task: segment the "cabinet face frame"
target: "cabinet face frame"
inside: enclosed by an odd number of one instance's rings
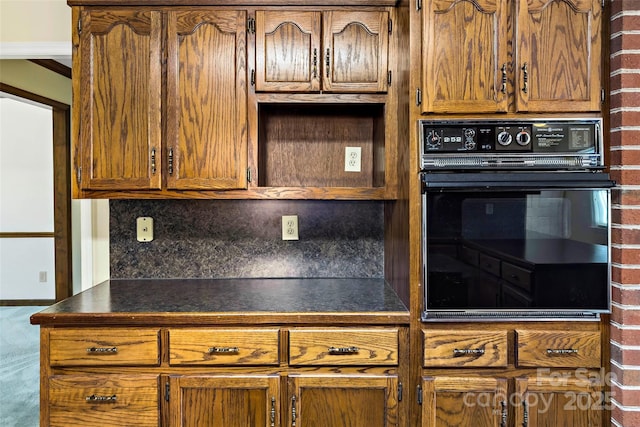
[[[79,30],[81,81],[77,96],[80,100],[81,118],[79,140],[80,169],[78,173],[81,189],[102,190],[106,189],[135,190],[160,189],[162,164],[161,129],[161,81],[162,77],[161,64],[162,24],[160,11],[142,10],[84,10],[79,17]]]

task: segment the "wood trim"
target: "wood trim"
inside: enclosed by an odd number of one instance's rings
[[[55,241],[55,301],[59,301],[72,295],[72,251],[71,228],[71,183],[70,152],[71,148],[70,137],[71,114],[69,105],[0,82],[0,91],[49,106],[53,109],[52,119],[53,123],[53,140],[52,144],[54,177],[54,232],[37,233],[0,233],[0,237],[11,237],[15,238],[32,237],[53,237]],[[50,305],[54,301],[44,300],[17,300],[15,301],[0,301],[0,305],[27,305],[27,303],[37,305]]]
[[[4,307],[11,306],[49,306],[55,303],[55,300],[0,300],[0,306]]]
[[[29,59],[28,61],[32,62],[54,72],[70,79],[72,78],[72,72],[71,68],[57,61],[49,59]]]
[[[53,232],[0,232],[0,238],[55,238],[55,233]]]

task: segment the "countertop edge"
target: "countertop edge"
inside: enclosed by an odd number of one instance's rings
[[[241,312],[210,312],[206,313],[198,312],[191,313],[187,312],[113,313],[37,313],[31,316],[30,321],[31,325],[50,326],[63,326],[86,327],[106,325],[185,326],[254,325],[280,324],[278,325],[301,324],[352,325],[358,324],[377,325],[408,325],[410,321],[410,315],[408,311],[391,311],[387,312]]]

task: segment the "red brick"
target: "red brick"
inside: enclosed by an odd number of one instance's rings
[[[640,165],[640,150],[623,150],[614,150],[610,152],[610,165],[625,165],[627,166],[632,165]],[[640,124],[640,118],[639,121]]]
[[[624,91],[620,92],[617,92],[611,96],[611,103],[619,106],[630,107],[635,107],[640,106],[640,92],[632,91]],[[629,114],[632,112],[624,111],[620,113],[623,114]],[[632,122],[632,125],[637,125],[638,122]],[[626,87],[629,89],[639,89],[636,87],[632,88]]]
[[[620,404],[624,406],[637,406],[640,401],[640,390],[636,390],[622,389],[615,385],[612,385],[611,390],[613,394],[614,399]]]
[[[640,284],[640,269],[636,268],[629,268],[614,266],[612,266],[612,281],[619,284],[623,285],[635,285]]]
[[[611,114],[610,126],[614,128],[626,126],[636,126],[640,121],[640,111],[618,111]],[[637,92],[637,98],[626,100],[625,94],[617,94],[612,97],[612,103],[615,98],[621,100],[617,103],[628,107],[636,107],[640,106],[640,92]]]
[[[610,329],[611,336],[611,340],[619,344],[627,346],[640,346],[640,329],[625,329],[616,327],[612,325]]]
[[[640,206],[640,191],[635,189],[626,189],[619,187],[615,187],[617,188],[612,189],[612,203],[627,206]]]
[[[635,427],[640,426],[640,411],[624,411],[618,407],[614,405],[612,408],[611,415],[612,419],[614,419],[616,423],[624,427]]]
[[[624,185],[640,185],[640,169],[636,170],[630,169],[621,169],[617,170],[611,170],[610,173],[611,177],[619,184]]]
[[[617,263],[624,264],[640,265],[640,249],[630,248],[626,248],[622,249],[614,247],[612,247],[611,252],[611,257],[613,261]]]
[[[624,129],[615,131],[610,133],[610,144],[612,147],[629,146],[640,146],[640,130]]]
[[[640,366],[634,368],[637,369],[622,369],[612,364],[611,366],[610,377],[614,379],[620,384],[633,385],[640,385]]]
[[[610,78],[610,90],[614,90],[622,88],[635,88],[640,87],[640,74],[636,72],[630,73],[615,73],[615,71],[619,69],[611,67],[611,71],[613,74]],[[619,105],[612,105],[613,108],[621,106]]]
[[[626,326],[631,325],[640,326],[640,309],[623,309],[614,305],[612,307],[611,320],[618,323]],[[640,365],[640,350],[624,350],[625,356],[631,359],[626,361],[622,364]],[[613,352],[615,346],[612,346],[612,357],[616,360],[621,360],[615,358]],[[632,352],[627,355],[627,351]]]
[[[610,61],[611,70],[626,69],[640,69],[640,54],[625,54],[612,57]]]
[[[636,34],[622,34],[610,40],[610,51],[612,54],[617,52],[621,50],[636,49],[640,44],[640,35]],[[633,17],[637,19],[636,20],[640,21],[639,17]]]
[[[614,207],[611,211],[612,223],[615,224],[636,225],[640,224],[640,209],[620,208],[616,208]]]
[[[612,243],[617,244],[640,244],[640,229],[630,229],[612,228],[611,235]]]

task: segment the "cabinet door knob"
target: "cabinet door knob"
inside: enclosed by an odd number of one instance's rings
[[[523,86],[522,90],[525,94],[528,93],[528,64],[525,62],[522,67],[523,75]]]

